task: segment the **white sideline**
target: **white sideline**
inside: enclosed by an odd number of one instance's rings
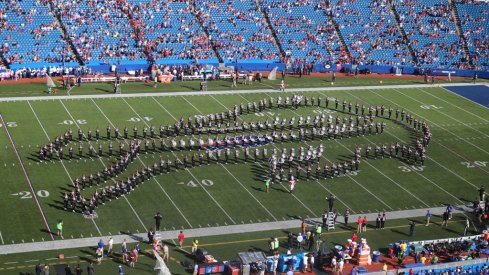
[[[74,95],[68,96],[64,95],[56,96],[48,96],[16,97],[10,97],[0,98],[0,102],[30,101],[39,100],[44,101],[70,99],[92,99],[115,98],[126,98],[149,97],[156,96],[160,97],[171,96],[207,95],[219,95],[240,94],[280,92],[279,90],[273,89],[256,89],[252,90],[234,90],[212,91],[198,91],[176,92],[143,93],[113,94],[81,95]],[[436,87],[471,86],[475,84],[467,83],[448,83],[450,84],[434,85],[419,84],[399,85],[390,85],[368,86],[353,86],[333,87],[329,86],[313,88],[296,88],[286,89],[285,92],[295,93],[296,92],[333,91],[350,90],[383,89],[421,88]],[[477,85],[485,85],[489,87],[489,84],[478,83]]]

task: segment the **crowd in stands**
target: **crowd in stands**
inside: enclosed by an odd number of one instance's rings
[[[391,2],[400,19],[398,27],[389,0],[262,0],[258,2],[245,0],[206,0],[202,1],[186,0],[88,0],[84,1],[64,0],[0,0],[0,60],[8,64],[51,63],[75,62],[80,61],[87,63],[94,61],[115,64],[125,61],[191,60],[196,63],[200,60],[217,61],[216,51],[223,61],[258,60],[280,61],[290,64],[319,64],[400,65],[415,65],[406,46],[410,44],[420,65],[426,67],[442,67],[456,69],[470,69],[473,64],[477,70],[489,68],[489,41],[488,26],[489,4],[475,0],[456,0],[451,3],[434,0],[401,0]],[[463,34],[458,33],[453,9],[457,7]],[[342,44],[336,26],[345,41],[346,49]],[[408,40],[402,36],[399,27],[405,30]]]
[[[489,68],[489,22],[487,18],[489,17],[489,4],[481,1],[467,0],[460,0],[456,2],[463,32],[463,35],[467,42],[471,56],[472,61],[476,68],[480,70]]]
[[[69,46],[63,38],[58,23],[51,14],[47,4],[48,0],[28,0],[24,1],[10,0],[2,0],[0,4],[0,50],[7,63],[14,63],[21,64],[41,62],[58,63],[63,62],[69,62],[75,60],[74,55],[69,51]]]
[[[444,3],[436,0],[427,0],[425,1],[415,0],[394,1],[402,26],[405,30],[415,51],[418,62],[422,65],[430,65],[456,69],[469,69],[469,56],[464,52],[463,45],[464,41],[459,36],[451,9],[448,2]]]
[[[184,1],[130,0],[128,1],[133,22],[144,39],[140,44],[150,56],[151,60],[172,59],[195,60],[214,58],[214,53],[210,42],[205,35],[196,18],[192,13],[193,7],[189,1]]]
[[[293,1],[265,0],[261,2],[267,14],[270,19],[271,25],[279,40],[286,55],[294,58],[293,62],[338,63],[348,63],[349,59],[347,55],[347,51],[342,47],[338,36],[328,15],[329,11],[323,0],[305,0]]]
[[[146,59],[145,54],[140,50],[141,42],[135,34],[127,16],[128,5],[125,0],[93,0],[85,1],[53,0],[52,4],[60,18],[83,61],[88,62],[93,60],[104,61],[107,63],[125,60],[135,60]]]
[[[232,2],[228,0],[225,4],[219,0],[209,0],[204,2],[196,1],[197,13],[218,49],[221,56],[225,61],[230,61],[256,59],[269,60],[275,60],[279,58],[279,53],[277,48],[274,44],[274,38],[268,27],[265,19],[254,1],[243,0],[239,0]]]
[[[406,44],[396,25],[395,19],[391,12],[389,3],[385,0],[373,0],[369,1],[351,0],[338,0],[333,8],[333,15],[338,24],[346,43],[352,54],[352,63],[362,65],[412,65],[413,63],[408,51]]]

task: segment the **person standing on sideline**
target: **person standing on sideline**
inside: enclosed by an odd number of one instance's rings
[[[328,214],[329,213],[325,210],[322,217],[322,225],[325,229],[327,225]]]
[[[446,212],[447,212],[449,217],[448,218],[449,220],[452,219],[453,206],[452,208],[451,204],[448,204],[447,209],[446,207]]]
[[[466,236],[467,236],[468,231],[470,226],[470,222],[468,218],[466,218],[465,222],[464,231],[463,235]]]
[[[303,220],[302,218],[301,226],[301,230],[303,234],[305,233],[307,229],[307,225],[304,218]]]
[[[479,199],[480,201],[484,201],[484,198],[485,188],[482,184],[481,186],[478,190],[479,194]]]
[[[155,233],[151,227],[147,234],[148,238],[148,242],[151,246],[152,245],[154,241],[154,237]]]
[[[270,184],[270,179],[268,178],[265,179],[265,185],[266,191],[268,194],[269,190]]]
[[[425,226],[429,226],[431,218],[432,218],[432,214],[430,210],[427,210],[426,217],[426,222]]]
[[[367,228],[367,223],[368,221],[365,215],[362,220],[362,232],[366,232]]]
[[[416,223],[412,220],[410,223],[409,232],[409,236],[412,237],[414,236],[415,224]]]
[[[57,233],[58,237],[61,237],[59,238],[64,239],[63,236],[62,232],[63,230],[63,222],[62,220],[58,220],[56,227],[57,229]]]
[[[282,79],[280,83],[280,91],[284,92],[285,90],[285,81]]]
[[[90,275],[94,275],[94,267],[92,262],[90,262],[87,267],[87,274]]]
[[[329,212],[332,212],[333,211],[334,203],[336,199],[336,197],[332,194],[331,193],[328,199],[327,197],[328,202],[328,206]]]
[[[196,254],[198,248],[199,242],[198,240],[194,239],[192,243],[191,252],[192,254]]]
[[[164,261],[168,261],[169,259],[169,249],[168,245],[164,244],[163,249],[163,259]]]
[[[380,228],[383,229],[385,228],[386,214],[387,213],[383,212],[380,222]]]
[[[448,81],[451,82],[452,82],[451,75],[451,71],[448,71]]]
[[[349,209],[346,209],[345,213],[344,214],[344,225],[347,226],[348,226],[348,221],[350,213]]]
[[[121,265],[119,265],[118,268],[118,273],[119,275],[123,275],[123,269]]]
[[[101,249],[102,253],[103,256],[103,254],[105,245],[102,240],[101,238],[97,244],[97,248]]]
[[[382,218],[381,214],[379,213],[376,219],[376,230],[379,229],[380,229],[381,218]]]
[[[181,230],[178,236],[179,245],[181,249],[183,248],[184,236],[183,230],[182,232]]]
[[[110,237],[108,241],[108,247],[107,254],[108,256],[112,256],[113,252],[113,245],[114,241],[112,237]]]
[[[36,263],[35,270],[36,275],[40,275],[42,271],[41,265],[39,262],[37,265]]]
[[[162,214],[161,216],[160,212],[157,212],[154,217],[155,221],[155,229],[156,231],[160,231],[160,227],[162,218]]]
[[[361,233],[362,231],[362,219],[360,215],[357,220],[357,233]]]
[[[446,226],[448,225],[449,215],[447,211],[446,210],[443,214],[442,218],[443,218],[442,226]]]

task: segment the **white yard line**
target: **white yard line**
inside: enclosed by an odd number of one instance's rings
[[[258,203],[276,222],[277,220],[277,219],[268,209],[268,208],[263,205],[247,188],[237,179],[235,175],[228,170],[222,163],[219,163],[223,169],[227,171],[227,173],[233,177],[237,183],[241,185],[241,187]],[[199,114],[204,115],[204,114],[189,101],[184,97],[182,97],[185,101],[191,105]]]
[[[402,107],[406,110],[413,114],[436,126],[437,126],[446,132],[460,139],[476,148],[482,152],[483,152],[489,155],[489,152],[470,142],[465,139],[463,139],[459,136],[448,130],[442,126],[435,123],[425,117],[424,117],[409,109]],[[382,98],[396,105],[399,105],[385,97],[380,94],[379,94],[374,91],[371,91],[375,94]]]
[[[153,177],[153,179],[157,184],[165,195],[173,205],[187,223],[190,227],[190,228],[194,228],[193,227],[189,221],[180,209],[159,182],[156,178],[157,177]],[[116,127],[112,122],[107,116],[105,113],[93,99],[91,99],[91,100],[96,107],[105,118],[112,127],[114,128]],[[141,159],[138,154],[137,158],[143,165],[144,167],[148,167],[147,166]],[[128,144],[127,140],[123,141],[127,144]]]
[[[466,139],[462,138],[443,127],[439,125],[433,123],[434,125],[443,130],[453,135],[459,139],[479,149],[479,147],[473,144],[466,140]],[[462,159],[470,162],[473,160],[469,160],[455,151],[439,142],[434,141],[438,144],[443,147],[450,152],[455,155],[461,158]],[[390,102],[396,106],[398,106],[398,104],[387,98],[379,94],[372,90],[371,91],[371,92],[384,99]],[[406,108],[403,108],[417,116],[431,123],[430,124],[431,126],[432,122],[426,118]],[[489,174],[489,171],[485,171],[483,167],[477,166],[478,169],[482,171],[488,174]],[[479,187],[475,186],[474,187],[478,189],[478,188]],[[431,157],[430,160],[434,161]],[[445,168],[446,169],[450,170],[451,169]]]
[[[484,136],[489,137],[489,135],[479,130],[474,128],[468,124],[461,121],[437,109],[432,109],[439,113],[469,128],[477,132],[478,132]],[[425,104],[424,103],[412,97],[405,93],[403,93],[398,90],[396,90],[398,93],[403,95],[411,99],[412,100],[417,102],[421,104]]]
[[[320,181],[316,179],[316,183],[324,189],[330,194],[334,195],[340,203],[342,203],[346,208],[351,210],[354,213],[352,214],[356,214],[350,206],[349,206],[335,194],[330,190],[323,185]],[[239,96],[245,100],[245,101],[249,102],[250,101],[241,95]],[[278,151],[279,149],[274,143],[273,145]],[[354,181],[349,175],[348,177]],[[271,116],[267,114],[268,117],[272,117]]]
[[[257,89],[255,90],[234,90],[212,91],[167,92],[157,93],[142,93],[120,94],[110,94],[88,95],[52,96],[16,97],[10,97],[0,98],[0,102],[22,101],[37,100],[42,100],[50,101],[56,99],[78,99],[115,98],[154,97],[197,95],[215,95],[238,94],[274,93],[284,93],[275,89]],[[423,88],[428,86],[425,84],[413,84],[409,85],[391,85],[369,86],[353,86],[333,87],[329,86],[313,88],[289,88],[285,90],[285,93],[294,93],[303,92],[324,91],[358,90],[373,89],[392,89],[415,88]],[[449,84],[443,84],[443,86],[471,86],[474,84],[464,83],[453,83]]]
[[[298,202],[302,204],[304,208],[308,210],[309,212],[315,216],[319,216],[313,211],[296,196],[295,194],[291,193],[291,194]],[[221,102],[212,95],[210,95],[215,101],[226,109],[228,108]],[[284,186],[282,185],[284,184],[280,183],[280,186],[286,190],[286,191],[290,192],[290,190]],[[263,168],[263,167],[258,161],[257,163],[258,165]],[[278,149],[276,145],[274,144],[272,144],[274,147]],[[238,119],[243,120],[242,118],[238,116]]]
[[[2,243],[2,245],[6,244],[4,242],[3,236],[0,230],[0,239]]]
[[[470,182],[464,177],[463,177],[449,169],[432,158],[427,156],[428,160],[429,159],[447,171],[451,173],[460,179],[466,182],[477,189],[478,189],[478,187]],[[398,139],[402,142],[405,143],[407,142],[391,133],[390,132],[390,131],[386,129],[386,131],[384,131],[393,137]],[[345,93],[355,98],[360,101],[364,101],[360,98],[351,93],[347,92]],[[416,174],[421,174],[417,171],[413,170]],[[439,188],[441,189],[446,192],[448,192],[440,187]],[[367,102],[365,101],[366,103],[369,103]]]
[[[37,121],[45,135],[49,143],[51,140],[46,130],[40,120],[37,114],[32,106],[28,100],[27,102]],[[70,174],[68,170],[65,165],[63,160],[60,160],[61,163],[63,168],[64,168],[66,174],[70,180],[70,183],[73,183],[73,179]],[[100,229],[96,222],[95,223],[94,219],[89,219],[91,220],[100,236],[102,236],[101,230]]]
[[[208,191],[187,167],[185,169],[195,180],[208,195],[223,212],[229,219],[233,224],[237,224],[236,223],[232,218],[219,203]],[[122,99],[135,114],[143,121],[146,126],[150,127],[150,126],[139,114],[125,99],[126,98],[122,98]],[[176,157],[175,153],[173,151],[172,154]],[[169,115],[173,117],[171,114]]]
[[[379,197],[372,192],[367,188],[361,184],[351,176],[347,174],[347,177],[351,179],[353,181],[359,186],[366,191],[380,202],[386,206],[390,209],[392,210],[394,209]],[[399,186],[399,185],[380,171],[373,166],[366,160],[363,162],[366,163],[390,180]],[[334,139],[334,141],[344,148],[353,153],[351,150],[338,141],[339,140]],[[294,113],[295,115],[300,116],[300,114],[299,114],[292,109],[285,109]],[[330,162],[332,162],[330,160],[323,155],[321,157]],[[305,141],[303,142],[308,145],[310,145]]]
[[[148,231],[147,228],[142,221],[140,217],[133,207],[129,200],[128,201],[127,197],[123,196],[130,207],[133,211],[135,215],[140,222],[145,231]],[[71,113],[65,105],[62,100],[59,100],[59,101],[66,111],[71,118],[74,123],[78,129],[81,129],[78,123],[75,119]],[[103,160],[100,158],[98,158],[101,163],[104,167],[105,168],[107,167]],[[115,184],[116,182],[113,177],[111,179]]]
[[[486,122],[489,122],[489,120],[485,118],[471,112],[452,103],[443,99],[443,98],[437,96],[424,90],[424,89],[419,88],[416,90],[418,90],[437,99],[446,103],[456,108],[480,119]],[[459,95],[448,90],[444,88],[443,89],[450,92],[471,102],[471,103],[475,103],[475,102]]]

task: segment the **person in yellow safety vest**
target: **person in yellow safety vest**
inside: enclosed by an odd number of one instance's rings
[[[320,224],[318,224],[316,228],[316,235],[319,239],[321,236],[322,228]]]
[[[191,251],[194,255],[195,254],[198,248],[198,244],[199,244],[198,240],[194,240],[192,243]]]
[[[279,245],[279,243],[278,238],[274,238],[274,250],[277,251],[278,251]]]

